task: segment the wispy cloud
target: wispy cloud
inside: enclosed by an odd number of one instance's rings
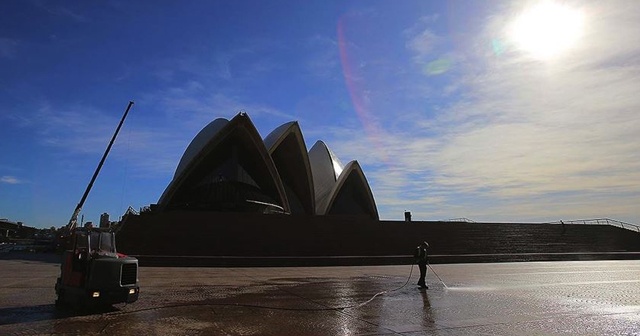
[[[244,103],[240,100],[220,94],[209,93],[204,86],[196,82],[190,82],[182,87],[174,87],[151,94],[137,101],[112,150],[110,157],[134,168],[130,174],[152,176],[170,176],[187,145],[201,129],[216,118],[223,117],[231,118],[240,111],[247,111],[254,120],[261,118],[281,122],[295,120],[296,118],[267,105],[248,102]],[[109,141],[121,116],[121,110],[109,111],[85,105],[55,106],[43,100],[37,107],[30,110],[17,112],[8,116],[19,127],[29,128],[36,133],[39,145],[57,149],[49,153],[68,161],[80,155],[101,154]]]
[[[435,49],[438,43],[441,38],[436,35],[431,29],[425,29],[416,36],[410,39],[407,43],[407,47],[411,50],[417,54],[416,59],[421,61],[423,57],[431,55]]]
[[[162,74],[163,81],[151,87],[147,93],[140,95],[110,155],[112,159],[123,160],[136,169],[132,174],[145,172],[149,175],[170,176],[186,147],[200,129],[216,118],[223,117],[229,118],[241,111],[246,111],[255,120],[267,120],[270,124],[300,119],[273,106],[257,102],[254,97],[248,98],[242,84],[248,78],[256,79],[259,75],[267,73],[273,69],[266,57],[255,57],[259,51],[277,44],[257,41],[249,48],[232,50],[226,53],[218,53],[220,62],[213,58],[187,56],[171,61],[153,63],[151,73]],[[14,126],[28,128],[36,134],[35,138],[39,145],[57,149],[48,153],[69,161],[80,155],[102,153],[119,121],[121,110],[117,107],[113,110],[80,103],[55,104],[44,99],[35,102],[28,108],[1,116],[8,119]],[[252,56],[246,66],[234,68],[234,59]]]
[[[338,41],[333,38],[319,35],[315,35],[307,40],[305,47],[309,50],[309,58],[306,63],[308,71],[312,76],[325,79],[342,80],[342,74],[340,62],[339,49]]]
[[[384,132],[374,135],[391,159],[385,161],[381,151],[371,149],[372,138],[356,128],[337,129],[330,133],[329,144],[342,159],[356,158],[362,163],[384,217],[397,219],[406,207],[429,219],[464,217],[480,220],[533,220],[608,216],[640,223],[640,142],[637,135],[640,131],[640,96],[635,92],[640,85],[640,46],[632,42],[640,29],[640,11],[629,9],[630,4],[599,4],[589,8],[593,22],[579,48],[552,62],[535,61],[512,49],[497,57],[483,43],[470,43],[466,58],[482,61],[474,68],[466,68],[448,84],[458,87],[461,95],[453,100],[449,99],[425,114],[416,104],[400,105],[405,112],[389,120],[383,120]],[[418,57],[432,52],[437,39],[429,30],[423,30],[415,35],[406,35],[408,49]],[[485,32],[480,31],[468,39],[489,40]],[[489,27],[500,26],[490,22]]]
[[[56,106],[45,101],[40,101],[34,108],[17,111],[8,116],[17,127],[28,129],[33,133],[38,145],[51,148],[48,155],[57,157],[57,162],[61,163],[76,159],[80,156],[85,157],[89,154],[101,154],[106,147],[120,119],[122,110],[112,111],[105,111],[91,106],[83,105]],[[121,161],[125,160],[139,171],[143,171],[147,174],[170,173],[175,167],[177,159],[170,154],[180,151],[180,143],[175,141],[174,133],[164,128],[156,129],[145,124],[148,119],[149,107],[135,106],[131,112],[127,121],[121,131],[117,141],[113,147],[110,157]],[[159,149],[168,150],[164,152]]]
[[[24,181],[17,178],[18,177],[12,176],[4,176],[0,177],[0,183],[11,184],[19,184],[24,183]]]
[[[56,16],[60,16],[82,23],[90,21],[86,16],[81,14],[76,11],[64,6],[62,6],[57,3],[47,2],[49,1],[32,0],[31,3],[38,8]]]
[[[157,60],[151,73],[166,82],[182,81],[186,78],[203,82],[218,82],[228,84],[235,82],[255,81],[257,77],[265,76],[276,70],[282,70],[283,66],[273,60],[274,56],[286,49],[279,41],[264,39],[253,39],[240,46],[223,50],[207,45],[202,45],[193,52],[169,59]]]
[[[20,115],[24,124],[35,127],[39,135],[38,139],[42,145],[54,146],[64,148],[76,153],[87,153],[100,152],[108,141],[109,135],[117,123],[116,116],[111,117],[103,112],[89,106],[66,106],[61,108],[53,106],[46,102],[41,102],[39,107],[32,113],[21,111]]]
[[[217,117],[225,117],[229,118],[241,111],[247,112],[254,118],[266,117],[289,121],[297,118],[293,115],[283,112],[276,108],[263,104],[250,102],[248,99],[220,93],[213,93],[204,85],[196,81],[190,81],[181,86],[177,86],[165,89],[145,97],[145,101],[156,101],[161,109],[171,118],[180,118],[185,125],[190,128],[201,128]]]
[[[436,34],[433,27],[437,21],[439,17],[437,14],[421,17],[414,25],[404,30],[403,33],[406,39],[406,47],[413,55],[413,61],[418,64],[424,64],[433,61],[441,52],[440,48],[446,40],[443,36]]]

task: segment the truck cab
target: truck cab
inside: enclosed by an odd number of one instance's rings
[[[131,303],[136,301],[139,295],[138,272],[138,259],[117,253],[115,243],[115,233],[95,228],[75,228],[67,240],[65,250],[62,255],[61,274],[57,280],[55,288],[57,296],[56,306],[67,305],[75,307],[105,306],[118,303]]]

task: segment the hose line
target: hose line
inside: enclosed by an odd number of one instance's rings
[[[345,306],[316,308],[292,308],[272,306],[235,303],[208,303],[204,302],[175,304],[158,307],[145,308],[123,312],[115,312],[108,315],[120,315],[169,308],[189,307],[196,306],[227,306],[266,309],[288,311],[340,311],[350,309],[354,309],[362,307],[371,302],[377,297],[381,295],[397,291],[405,287],[411,279],[414,265],[412,263],[409,275],[405,283],[401,286],[394,289],[382,291],[375,294],[370,298],[362,303]]]

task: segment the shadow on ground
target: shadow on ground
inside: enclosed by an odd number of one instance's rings
[[[75,310],[65,307],[63,308],[57,307],[53,304],[47,304],[45,305],[27,306],[7,308],[0,308],[0,325],[14,324],[18,323],[33,322],[49,320],[65,319],[66,318],[82,316],[97,315],[118,311],[118,309],[112,306],[95,308],[86,310]]]

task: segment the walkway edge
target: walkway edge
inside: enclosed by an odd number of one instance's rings
[[[138,258],[141,266],[192,267],[246,267],[313,266],[356,266],[379,265],[406,265],[414,263],[413,257],[409,255],[369,256],[273,256],[269,257],[261,256],[172,256],[150,255],[131,255]],[[640,252],[571,252],[567,253],[529,253],[507,254],[475,254],[453,255],[431,255],[429,259],[431,264],[504,262],[553,261],[600,260],[631,260],[640,259]]]

